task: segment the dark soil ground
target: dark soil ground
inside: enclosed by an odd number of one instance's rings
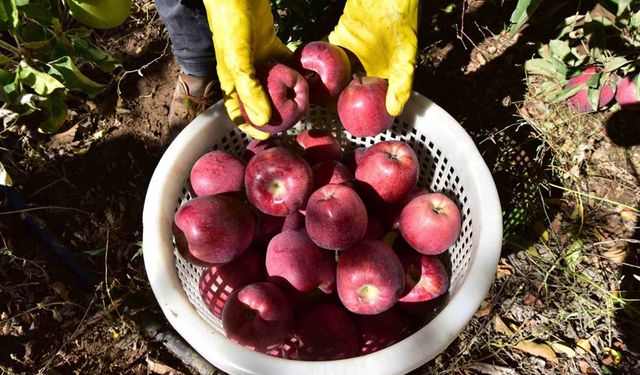
[[[630,292],[636,291],[638,224],[634,210],[638,205],[639,137],[636,117],[623,112],[589,117],[571,130],[585,136],[583,141],[561,129],[550,134],[537,125],[567,115],[565,109],[549,108],[530,94],[522,64],[534,54],[540,42],[550,39],[559,20],[575,11],[575,6],[550,6],[515,38],[503,31],[515,2],[471,1],[464,2],[426,1],[421,22],[420,49],[414,89],[432,99],[456,118],[473,137],[493,173],[505,213],[505,247],[494,287],[465,332],[440,356],[414,373],[555,374],[639,373],[637,337],[632,317],[637,316]],[[0,369],[4,373],[102,374],[197,373],[149,334],[151,325],[165,322],[148,284],[141,255],[142,212],[146,189],[162,151],[159,140],[179,69],[170,52],[165,31],[150,1],[136,1],[133,17],[118,29],[97,33],[96,40],[106,49],[122,58],[123,66],[112,85],[93,102],[78,97],[72,105],[73,115],[59,135],[47,138],[28,125],[13,126],[1,132],[2,162],[13,179],[15,187],[32,211],[13,212],[3,200],[0,225]],[[82,282],[24,223],[27,213],[39,227],[46,227],[91,271],[92,283]],[[583,143],[590,147],[575,171],[575,154]],[[558,167],[575,174],[574,179],[561,177]],[[578,246],[581,255],[567,259]],[[566,145],[571,138],[578,144]]]

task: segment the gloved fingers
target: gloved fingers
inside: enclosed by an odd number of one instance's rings
[[[264,140],[268,139],[271,135],[270,133],[264,132],[261,131],[250,125],[246,124],[242,124],[238,126],[239,130],[240,130],[251,137],[258,140]]]
[[[239,105],[237,93],[233,92],[230,94],[224,94],[224,104],[228,114],[231,120],[234,124],[238,126],[245,123],[245,121],[241,113]]]
[[[388,113],[393,116],[398,116],[402,111],[411,94],[411,92],[417,48],[417,38],[415,33],[408,33],[402,39],[402,43],[398,43],[391,57],[389,64],[389,75],[388,79],[389,85],[386,98],[386,108]]]

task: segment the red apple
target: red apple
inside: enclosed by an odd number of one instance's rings
[[[338,160],[341,155],[341,147],[339,141],[328,132],[323,130],[315,129],[302,131],[296,138],[296,143],[304,150],[303,155],[306,160],[312,165],[325,160]]]
[[[294,212],[303,205],[311,192],[313,182],[312,171],[306,161],[291,151],[281,147],[273,147],[262,152],[251,159],[247,166],[245,173],[245,188],[249,201],[262,212],[274,216],[287,216]]]
[[[348,168],[341,163],[335,160],[328,160],[315,164],[312,168],[314,180],[314,188],[317,189],[328,184],[341,184],[347,186],[352,187],[351,182],[354,178]]]
[[[292,308],[285,294],[274,284],[267,282],[258,282],[246,286],[233,292],[222,310],[222,325],[228,338],[251,349],[262,352],[270,351],[282,345],[293,330],[294,317]]]
[[[261,255],[256,251],[252,249],[248,249],[242,255],[230,262],[222,265],[215,265],[206,269],[202,275],[199,282],[199,291],[205,304],[216,318],[222,318],[222,310],[230,294],[236,290],[250,284],[264,280],[264,261]]]
[[[286,147],[286,143],[283,138],[272,137],[265,140],[254,139],[247,145],[245,150],[243,153],[242,158],[245,162],[249,162],[252,157],[267,149],[277,146],[281,146]]]
[[[310,238],[319,246],[325,249],[336,250],[346,250],[363,238],[367,228],[367,213],[363,202],[354,190],[342,185],[330,184],[322,187],[314,192],[309,199],[306,208],[305,226]]]
[[[263,126],[255,126],[248,117],[242,102],[239,103],[242,116],[247,123],[264,132],[271,133],[277,133],[285,131],[289,129],[299,122],[306,113],[308,108],[308,86],[306,81],[299,73],[283,64],[277,63],[256,69],[256,77],[265,89],[271,105],[272,111],[269,121]]]
[[[400,297],[404,287],[404,271],[398,257],[390,246],[381,241],[366,239],[341,254],[338,262],[336,275],[338,295],[343,305],[353,313],[367,315],[378,314],[387,310],[393,306]]]
[[[367,137],[374,136],[391,128],[393,124],[394,118],[386,111],[386,97],[388,86],[387,80],[376,77],[359,77],[354,75],[353,79],[345,89],[340,94],[337,105],[338,115],[340,120],[346,131],[356,137]]]
[[[405,197],[413,190],[417,183],[419,166],[417,156],[408,144],[400,141],[384,141],[367,148],[356,168],[356,183],[365,195],[375,201],[387,204],[401,201]]]
[[[438,193],[431,193],[414,198],[402,211],[400,219],[400,232],[409,245],[422,254],[433,255],[440,254],[453,245],[460,235],[461,225],[461,216],[460,211],[456,204],[444,194]]]
[[[257,219],[253,242],[254,244],[259,246],[268,244],[271,239],[276,235],[282,231],[283,226],[286,219],[285,217],[275,216],[268,215],[256,209],[256,215]]]
[[[332,293],[335,286],[335,270],[336,264],[334,255],[316,246],[303,229],[283,232],[275,236],[268,245],[266,256],[266,269],[270,280],[279,285],[283,282],[285,291],[291,287],[298,293],[307,293],[317,289],[326,294]]]
[[[194,164],[190,173],[190,181],[193,191],[199,196],[221,194],[219,193],[242,191],[243,184],[245,165],[237,158],[229,153],[222,151],[212,151],[200,157]]]
[[[294,359],[298,360],[325,361],[349,358],[356,356],[358,349],[358,338],[356,328],[353,321],[344,309],[334,303],[323,303],[313,307],[300,316],[295,332],[299,343]]]
[[[430,192],[428,190],[420,187],[415,187],[406,197],[399,202],[393,205],[389,208],[391,215],[387,216],[389,220],[388,225],[392,228],[390,229],[399,230],[400,215],[403,209],[410,201],[419,196],[428,194]]]
[[[356,170],[357,165],[365,151],[367,147],[359,147],[349,152],[344,155],[342,161],[345,166],[354,174]]]
[[[202,262],[215,264],[226,263],[240,255],[251,243],[255,228],[255,220],[248,207],[242,202],[236,199],[219,195],[197,197],[182,205],[175,214],[174,219],[175,224],[183,233],[187,243],[190,255]]]
[[[605,83],[601,89],[598,99],[598,103],[592,103],[589,99],[589,94],[590,88],[586,87],[578,92],[567,100],[568,104],[575,108],[581,112],[590,112],[595,111],[607,105],[614,98],[615,86],[612,78],[609,81]],[[590,67],[585,69],[578,75],[569,79],[565,87],[568,89],[588,82],[590,78],[601,69],[594,67]]]
[[[292,57],[292,61],[291,66],[304,76],[308,83],[309,87],[309,91],[310,103],[324,105],[336,100],[344,88],[349,82],[351,71],[350,63],[346,54],[342,48],[323,41],[314,41],[298,47]]]
[[[633,110],[640,110],[640,74],[638,74],[634,77],[628,76],[621,80],[618,85],[616,95],[616,100],[623,108]]]
[[[305,217],[300,211],[296,211],[286,217],[282,228],[282,232],[289,230],[292,230],[304,228],[305,224]]]
[[[397,308],[395,307],[376,315],[356,315],[355,320],[359,335],[359,355],[366,355],[385,348],[396,343],[405,338],[410,334],[410,322],[407,316]]]
[[[420,254],[414,251],[412,252],[404,252],[399,254],[405,273],[405,288],[399,302],[403,304],[418,304],[432,300],[443,295],[448,291],[449,283],[448,275],[445,268],[438,258],[434,256]]]

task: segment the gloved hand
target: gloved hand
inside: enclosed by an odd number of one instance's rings
[[[244,122],[239,107],[239,98],[243,103],[248,116],[255,125],[260,126],[268,122],[271,115],[271,106],[265,91],[255,76],[255,67],[272,59],[283,61],[289,58],[291,52],[276,36],[269,0],[204,0],[209,25],[212,32],[214,48],[217,61],[217,72],[224,95],[225,106],[229,115],[242,131],[254,138],[262,140],[268,138],[270,134],[257,130]]]
[[[347,0],[343,14],[340,19],[338,24],[328,37],[330,43],[340,46],[352,52],[361,62],[368,76],[375,76],[388,79],[389,86],[386,98],[386,108],[390,115],[395,116],[399,115],[410,96],[417,50],[417,38],[418,0]]]

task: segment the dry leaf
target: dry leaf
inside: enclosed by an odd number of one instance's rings
[[[625,260],[627,256],[627,252],[625,249],[619,248],[612,248],[614,249],[610,249],[603,253],[604,258],[605,257],[614,263],[618,264],[622,264]]]
[[[514,332],[509,329],[509,328],[500,317],[500,316],[496,314],[495,317],[494,324],[496,332],[497,332],[501,333],[509,337],[513,336]]]
[[[517,375],[517,373],[514,369],[480,362],[475,362],[470,365],[468,369],[474,370],[482,374],[491,375]]]
[[[52,148],[60,148],[64,146],[69,143],[73,142],[75,136],[78,129],[78,125],[74,125],[73,127],[64,132],[53,135],[47,145]]]
[[[590,366],[588,362],[584,361],[580,361],[578,364],[580,371],[582,374],[586,374],[590,375],[594,374],[598,374],[598,373],[594,368]]]
[[[533,295],[535,294],[528,293],[525,297],[524,302],[525,305],[531,306],[535,305],[538,300],[537,296]]]
[[[591,345],[588,339],[578,339],[576,345],[579,350],[578,351],[582,350],[585,353],[589,352],[591,349]]]
[[[515,345],[515,348],[529,354],[541,357],[553,363],[558,363],[558,360],[556,354],[550,346],[546,344],[540,344],[533,341],[522,341]]]
[[[492,306],[489,300],[483,300],[481,303],[479,308],[474,315],[474,316],[479,318],[487,316],[491,313],[492,309]]]
[[[498,266],[496,277],[501,278],[512,275],[513,273],[513,267],[507,263],[506,259],[502,258],[499,263]]]
[[[565,354],[567,357],[572,358],[576,356],[576,352],[571,348],[563,344],[559,343],[551,343],[551,346],[553,350],[557,353]]]
[[[631,210],[627,208],[623,208],[620,212],[619,214],[624,222],[634,224],[636,221],[637,216],[636,213]]]
[[[11,177],[6,170],[2,163],[0,161],[0,185],[10,186],[14,185]]]

